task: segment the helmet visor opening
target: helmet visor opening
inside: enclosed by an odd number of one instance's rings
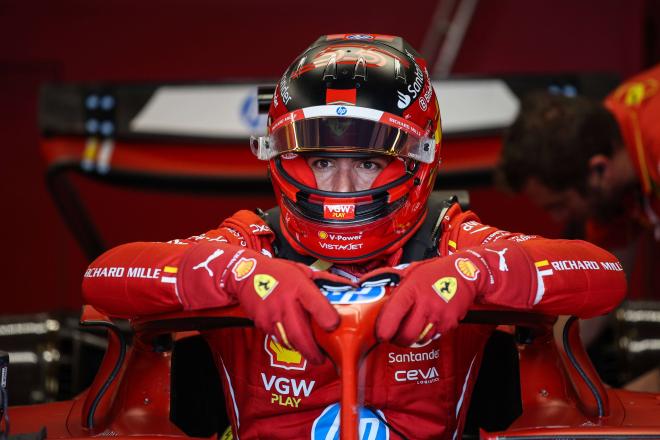
[[[285,153],[291,152],[295,153],[336,152],[378,154],[392,156],[408,157],[421,162],[429,163],[433,162],[435,154],[435,143],[433,139],[419,136],[388,124],[377,121],[355,118],[333,117],[319,117],[292,121],[288,124],[278,127],[271,135],[256,139],[253,143],[253,151],[261,160],[268,160]]]

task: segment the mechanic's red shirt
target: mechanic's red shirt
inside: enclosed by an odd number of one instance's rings
[[[624,200],[625,210],[619,218],[605,224],[600,224],[592,220],[587,224],[586,237],[590,241],[604,247],[620,256],[630,276],[628,299],[658,299],[660,294],[660,279],[657,275],[660,269],[660,64],[627,80],[605,99],[604,104],[615,116],[622,135],[625,147],[634,165],[641,187],[643,198],[642,203],[630,194],[628,200]]]
[[[552,240],[504,231],[481,223],[472,212],[462,212],[456,204],[445,216],[438,252],[440,257],[467,248],[480,250],[497,288],[486,296],[478,297],[477,302],[554,314],[571,314],[586,317],[607,313],[619,303],[625,291],[625,281],[620,264],[612,255],[593,245],[582,241]],[[287,350],[272,336],[251,327],[211,331],[205,335],[211,346],[224,384],[225,398],[235,439],[338,439],[338,402],[340,398],[339,378],[329,360],[319,366],[310,364],[295,351]],[[382,423],[375,413],[410,439],[457,438],[462,430],[483,347],[493,327],[481,325],[462,325],[423,346],[401,347],[382,343],[368,357],[364,375],[366,383],[361,427],[365,438],[380,440],[400,437]],[[110,250],[91,264],[85,275],[83,289],[85,302],[112,316],[129,317],[186,309],[217,307],[234,303],[233,298],[214,284],[212,278],[203,273],[191,289],[178,275],[188,266],[206,259],[210,242],[220,248],[226,243],[242,245],[270,255],[274,233],[257,215],[248,211],[240,211],[216,229],[188,239],[161,243],[132,243]],[[525,252],[489,252],[485,247],[496,241],[506,241],[509,247],[518,247]]]
[[[631,78],[621,85],[605,99],[604,104],[614,115],[622,133],[624,143],[635,167],[647,205],[643,207],[646,221],[656,229],[656,239],[660,242],[660,87],[660,64]]]

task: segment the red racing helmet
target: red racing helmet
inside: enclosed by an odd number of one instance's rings
[[[440,111],[424,60],[400,37],[371,34],[339,34],[320,37],[289,66],[276,87],[269,111],[267,136],[252,139],[252,150],[258,158],[269,162],[269,170],[276,197],[281,210],[280,223],[285,238],[300,253],[336,263],[362,262],[397,251],[421,225],[427,213],[426,203],[433,187],[440,158]],[[317,156],[356,157],[383,155],[393,158],[368,189],[352,192],[333,192],[318,189],[314,175],[304,158],[306,154]]]

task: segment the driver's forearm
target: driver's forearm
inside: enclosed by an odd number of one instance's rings
[[[181,310],[183,306],[177,292],[176,281],[180,259],[190,246],[153,242],[137,242],[119,246],[108,251],[91,263],[84,275],[82,287],[83,301],[111,316],[128,318],[136,316]]]
[[[487,263],[494,282],[478,299],[479,303],[534,310],[551,314],[570,314],[585,318],[601,315],[610,311],[620,303],[626,293],[626,280],[620,264],[614,256],[602,249],[587,242],[575,240],[551,240],[540,238],[534,238],[521,243],[505,240],[498,242],[498,248],[507,250],[503,255],[486,250],[488,246],[476,250]]]
[[[120,317],[131,317],[183,310],[199,310],[236,304],[235,298],[224,289],[224,280],[240,255],[246,251],[245,247],[225,243],[204,240],[182,244],[151,242],[140,242],[121,245],[105,253],[92,263],[86,271],[83,283],[83,298],[86,303],[111,316]],[[248,271],[251,259],[244,259],[245,263],[238,269]],[[235,273],[236,278],[246,274]]]

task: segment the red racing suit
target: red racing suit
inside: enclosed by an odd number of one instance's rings
[[[474,213],[461,211],[459,205],[453,205],[442,218],[442,232],[438,239],[437,254],[441,257],[466,248],[479,249],[499,287],[492,294],[478,297],[477,302],[554,314],[573,314],[585,318],[609,312],[619,303],[625,292],[625,277],[617,260],[607,252],[587,242],[544,239],[540,237],[507,232],[481,223]],[[235,439],[337,439],[339,378],[329,359],[320,365],[310,364],[296,352],[285,348],[272,337],[254,328],[235,328],[205,332],[224,386],[226,405]],[[461,437],[471,393],[481,360],[482,350],[494,327],[485,325],[463,324],[422,346],[402,347],[386,343],[378,345],[367,358],[364,395],[365,407],[361,412],[363,439],[398,439],[397,430],[410,439],[447,439]],[[129,317],[173,311],[223,306],[237,302],[204,275],[194,280],[195,290],[186,281],[191,266],[207,258],[210,247],[223,248],[227,243],[252,248],[266,254],[273,253],[274,232],[257,214],[241,210],[212,231],[197,236],[165,243],[130,243],[108,251],[91,264],[85,274],[83,286],[84,301],[112,316]],[[523,252],[487,252],[483,248],[494,242],[520,248]],[[396,264],[401,252],[390,257],[390,265]],[[392,430],[376,416],[375,412],[390,425]]]

